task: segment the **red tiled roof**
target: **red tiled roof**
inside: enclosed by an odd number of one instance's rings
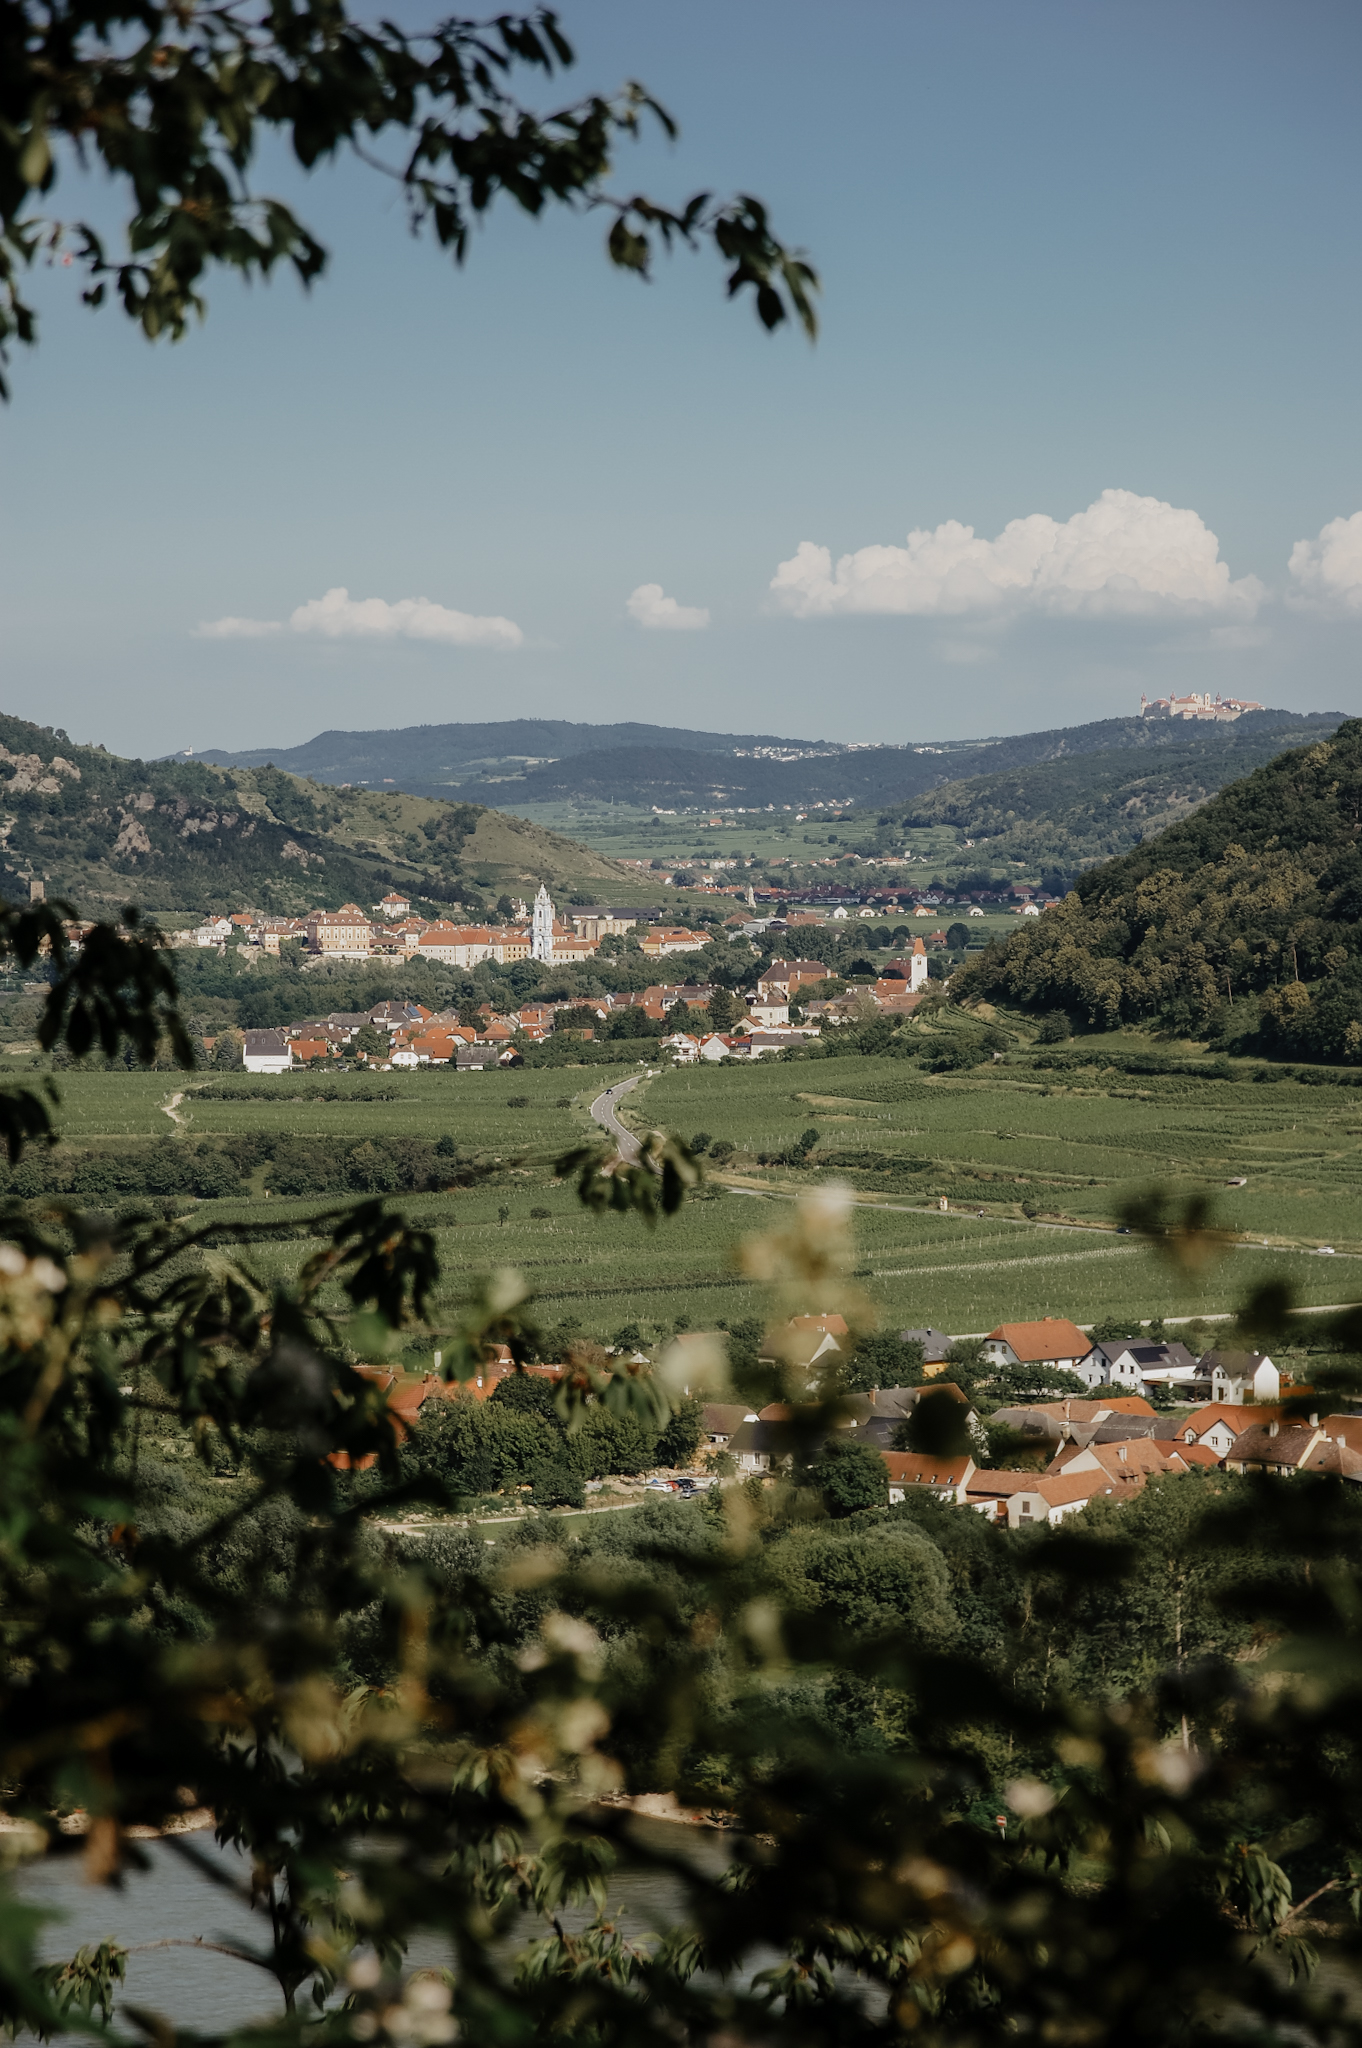
[[[1068,1319],[1046,1318],[1039,1321],[1001,1324],[988,1333],[988,1340],[1006,1342],[1020,1362],[1029,1363],[1063,1357],[1080,1358],[1092,1348],[1090,1338]]]

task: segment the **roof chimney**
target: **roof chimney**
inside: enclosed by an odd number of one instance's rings
[[[1268,1424],[1268,1431],[1269,1437],[1274,1438],[1278,1435],[1280,1426],[1279,1421],[1275,1419]]]

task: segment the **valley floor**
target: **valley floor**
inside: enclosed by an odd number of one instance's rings
[[[930,1325],[958,1334],[1051,1313],[1089,1325],[1106,1317],[1223,1317],[1268,1276],[1285,1276],[1303,1307],[1362,1299],[1362,1103],[1352,1090],[1254,1078],[1251,1064],[1232,1080],[1129,1075],[1102,1064],[1115,1040],[1091,1040],[1092,1063],[1054,1074],[1004,1063],[962,1075],[925,1075],[901,1059],[850,1057],[665,1071],[642,1081],[621,1106],[627,1123],[728,1140],[736,1149],[675,1218],[650,1231],[638,1217],[592,1217],[553,1173],[556,1159],[597,1132],[587,1113],[602,1084],[599,1069],[385,1076],[384,1100],[364,1076],[334,1076],[324,1099],[306,1083],[280,1077],[277,1093],[237,1101],[214,1094],[230,1077],[78,1072],[61,1076],[61,1129],[85,1157],[118,1159],[158,1138],[173,1148],[258,1136],[308,1141],[323,1166],[313,1195],[281,1196],[270,1160],[254,1168],[238,1198],[179,1204],[208,1220],[297,1220],[362,1191],[379,1140],[449,1138],[473,1186],[391,1198],[435,1231],[444,1275],[437,1321],[482,1271],[517,1265],[533,1285],[545,1329],[608,1341],[631,1323],[650,1338],[763,1314],[761,1292],[734,1270],[734,1245],[745,1233],[775,1227],[787,1199],[817,1179],[840,1178],[854,1189],[857,1281],[888,1328]],[[1155,1185],[1179,1199],[1206,1189],[1233,1248],[1193,1286],[1116,1226],[1122,1203]],[[307,1246],[294,1237],[251,1250],[262,1271],[296,1268]],[[818,1133],[804,1167],[779,1163],[810,1129]]]

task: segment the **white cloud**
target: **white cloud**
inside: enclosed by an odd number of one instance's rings
[[[228,616],[212,622],[202,622],[194,630],[194,637],[225,639],[232,638],[254,638],[272,634],[284,630],[279,622],[254,620],[249,618]]]
[[[770,586],[782,606],[801,619],[859,612],[943,617],[1025,610],[1059,616],[1166,615],[1209,614],[1251,619],[1265,593],[1256,577],[1232,581],[1216,539],[1195,512],[1122,490],[1108,489],[1089,507],[1062,523],[1040,512],[1010,522],[992,542],[956,521],[909,533],[906,546],[871,545],[840,558],[834,571],[830,549],[805,540],[792,558],[780,564]]]
[[[352,600],[344,587],[330,589],[324,597],[304,603],[292,612],[289,623],[295,632],[320,633],[330,638],[353,637],[402,637],[456,645],[513,648],[522,645],[523,631],[511,621],[501,616],[480,617],[435,604],[425,598],[405,599],[390,604],[379,598]]]
[[[425,598],[405,599],[391,603],[377,598],[353,600],[345,588],[339,586],[293,610],[287,625],[295,632],[335,638],[404,638],[464,646],[480,646],[505,649],[520,647],[524,634],[515,623],[501,616],[476,616],[436,604]],[[284,631],[282,622],[229,617],[196,627],[197,638],[252,638]]]
[[[1288,567],[1293,583],[1292,602],[1343,616],[1362,615],[1362,511],[1347,518],[1340,517],[1324,525],[1315,540],[1301,539],[1293,547]]]
[[[651,583],[637,586],[626,601],[626,608],[632,618],[643,628],[653,630],[694,630],[708,627],[711,613],[706,608],[682,606],[672,597],[665,595],[660,584]]]

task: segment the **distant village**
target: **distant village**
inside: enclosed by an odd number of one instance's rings
[[[918,1494],[975,1511],[1009,1530],[1058,1524],[1098,1501],[1128,1502],[1154,1479],[1211,1471],[1291,1477],[1324,1476],[1362,1485],[1362,1416],[1324,1412],[1308,1387],[1291,1384],[1267,1354],[1212,1349],[1197,1359],[1181,1342],[1095,1341],[1080,1327],[1062,1318],[998,1325],[981,1342],[985,1370],[1028,1368],[1073,1379],[1073,1393],[997,1407],[985,1419],[950,1374],[955,1340],[928,1327],[898,1333],[922,1348],[924,1382],[841,1396],[838,1438],[861,1445],[882,1463],[883,1499],[890,1507]],[[793,1409],[781,1401],[754,1410],[739,1402],[708,1401],[702,1407],[701,1441],[688,1470],[654,1472],[646,1487],[689,1494],[728,1482],[774,1479],[811,1446]],[[557,1382],[567,1368],[558,1364],[517,1368],[502,1346],[468,1383],[400,1374],[382,1366],[359,1369],[384,1387],[404,1435],[417,1429],[425,1403],[460,1398],[486,1401],[517,1369]],[[831,1380],[854,1342],[840,1314],[798,1316],[768,1335],[768,1347],[788,1368]],[[718,1340],[710,1333],[686,1332],[676,1345],[708,1348]],[[914,1439],[949,1443],[949,1451],[905,1448]],[[1010,1465],[988,1462],[1000,1449]]]
[[[736,997],[706,981],[659,982],[642,990],[526,1002],[516,1009],[461,1005],[438,1011],[397,997],[364,1012],[335,1012],[244,1035],[243,1064],[253,1074],[280,1074],[321,1062],[351,1062],[381,1071],[429,1066],[479,1069],[519,1063],[526,1048],[564,1031],[588,1040],[625,1010],[637,1011],[660,1052],[681,1063],[759,1058],[868,1013],[909,1014],[923,998],[929,978],[928,946],[945,947],[947,933],[939,928],[887,961],[874,983],[830,996],[816,993],[831,977],[826,963],[803,958],[779,958],[756,977],[754,988]],[[408,900],[393,891],[368,914],[353,904],[291,920],[241,911],[208,920],[180,936],[180,943],[225,950],[229,942],[277,955],[283,944],[298,944],[316,962],[426,961],[467,970],[489,961],[503,965],[533,958],[548,967],[579,963],[598,955],[603,939],[630,936],[647,960],[698,954],[717,934],[648,920],[648,911],[604,906],[570,910],[564,922],[542,885],[532,907],[516,902],[510,923],[497,927],[419,918]],[[770,944],[782,934],[825,922],[815,911],[762,919],[751,904],[720,927],[720,936]],[[1040,915],[1032,891],[1022,890],[1014,905],[1019,915]],[[942,914],[942,898],[936,895],[913,906],[933,922]],[[983,915],[977,904],[965,901],[965,915]],[[831,911],[833,920],[851,914],[841,904]]]

